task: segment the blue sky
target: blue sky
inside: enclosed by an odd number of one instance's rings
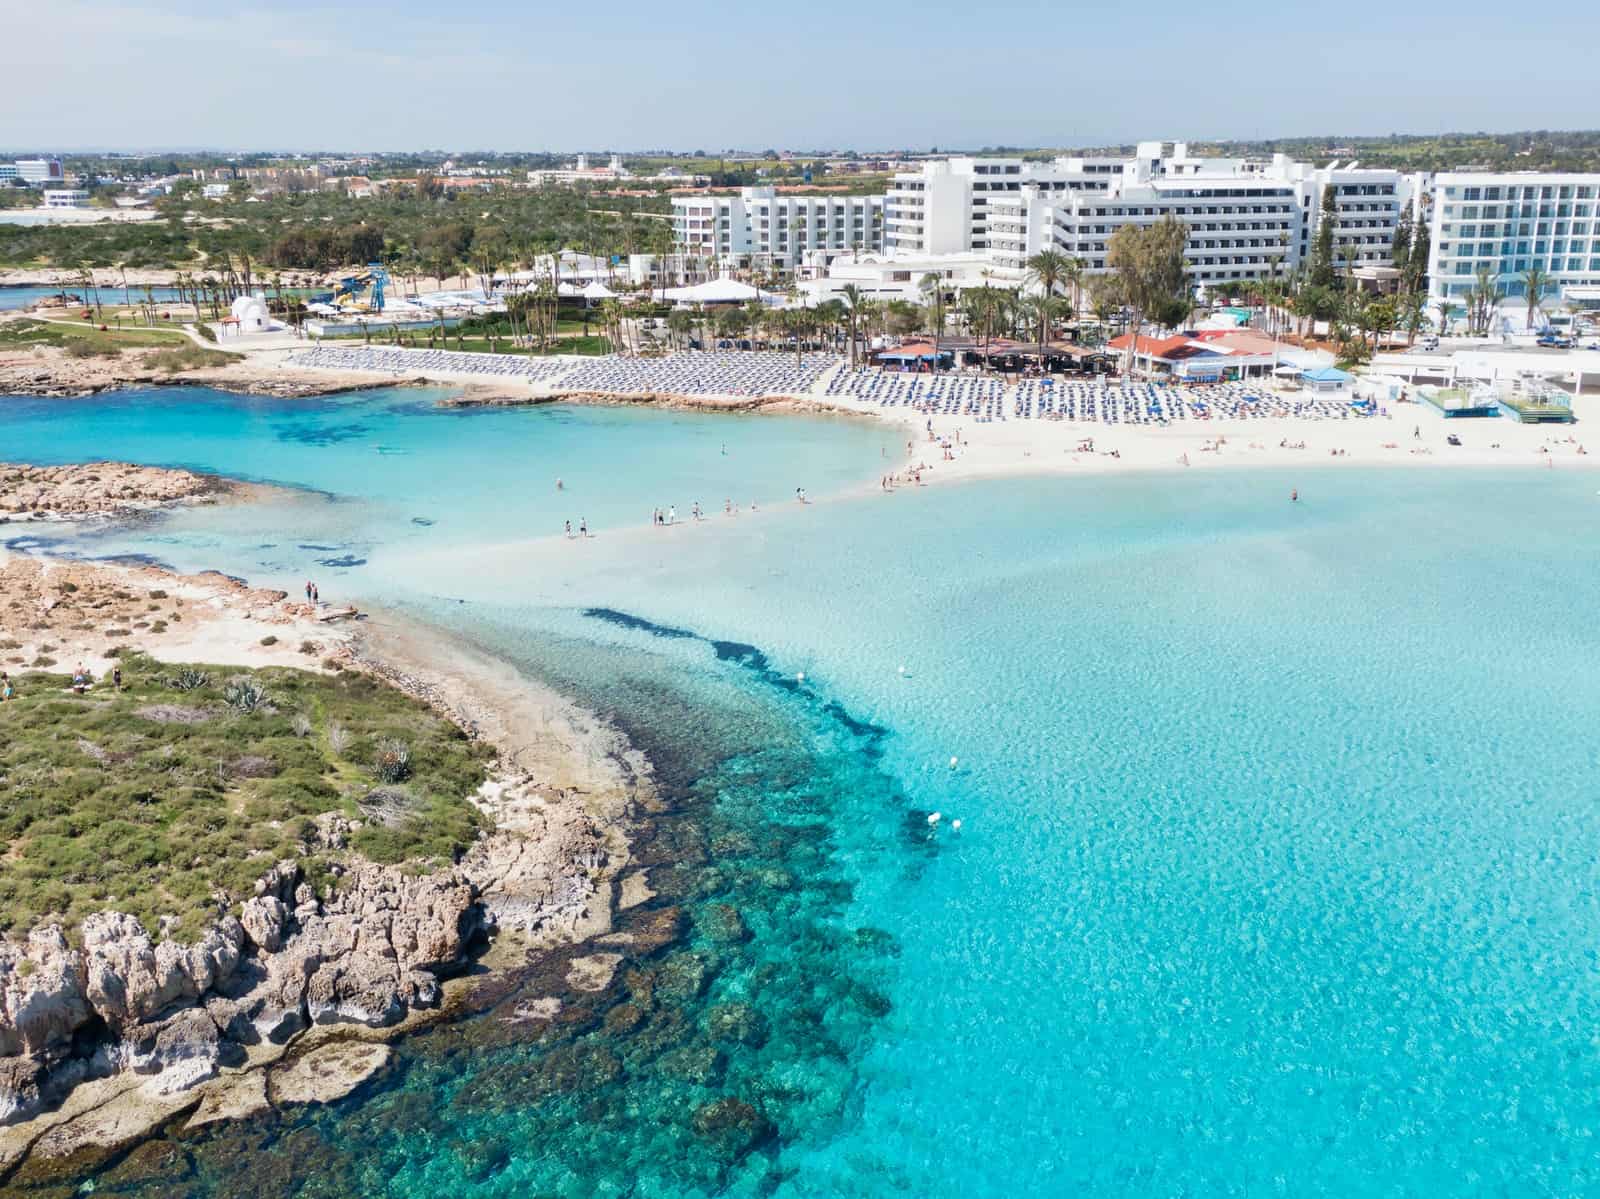
[[[1086,144],[1115,140],[1600,127],[1600,91],[1593,59],[1600,7],[1522,8],[1473,0],[1441,5],[1180,4],[1165,0],[1079,7],[1033,0],[872,4],[843,0],[766,3],[403,0],[338,2],[230,0],[0,0],[0,28],[7,32],[6,101],[0,105],[0,147],[41,149],[170,147],[404,149],[876,148]]]

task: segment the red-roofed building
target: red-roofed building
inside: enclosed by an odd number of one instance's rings
[[[1138,337],[1135,355],[1137,368],[1156,374],[1163,374],[1190,381],[1221,381],[1269,374],[1276,364],[1276,347],[1271,340],[1251,331],[1219,330],[1164,338]],[[1109,342],[1110,349],[1126,353],[1134,335],[1125,334]]]

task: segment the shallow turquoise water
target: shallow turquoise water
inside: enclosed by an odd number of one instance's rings
[[[580,412],[570,462],[638,443],[638,468],[611,477],[617,522],[590,545],[537,537],[551,522],[497,514],[499,477],[462,467],[508,437],[497,413],[432,414],[375,400],[325,418],[376,425],[344,441],[282,435],[284,417],[256,415],[215,438],[154,412],[137,439],[104,400],[49,428],[59,458],[127,455],[216,466],[337,493],[288,505],[306,538],[366,547],[346,578],[465,632],[605,711],[659,760],[674,806],[642,851],[693,930],[669,956],[642,1031],[611,1015],[639,998],[612,995],[580,1031],[536,1035],[505,1019],[508,1009],[407,1042],[396,1070],[346,1103],[189,1148],[191,1193],[230,1194],[230,1176],[273,1169],[302,1193],[931,1195],[1590,1195],[1600,1189],[1594,1130],[1600,984],[1593,933],[1600,890],[1596,638],[1583,606],[1595,583],[1596,486],[1581,475],[1443,470],[1011,481],[779,506],[797,472],[819,496],[874,468],[879,436],[868,429],[783,422],[780,449],[741,442],[734,461],[780,462],[759,513],[661,532],[628,515],[679,498],[659,462],[722,470],[721,437],[646,412]],[[265,557],[241,531],[202,511],[78,544],[84,552],[138,548],[251,574]],[[691,1114],[725,1093],[748,1099],[776,1128],[748,1157],[720,1157]],[[413,447],[408,470],[449,535],[413,535],[384,461],[351,448],[372,440]],[[765,1037],[716,1038],[737,1002],[765,1018]],[[723,903],[740,910],[754,937],[732,944],[712,936]],[[0,445],[20,433],[39,447],[39,420],[0,409]],[[726,419],[730,443],[767,437],[763,425]],[[724,1060],[710,1076],[683,1063],[713,1046]]]
[[[82,295],[81,287],[68,282],[58,286],[0,286],[0,311],[27,308],[39,300],[60,294],[64,290],[71,294]],[[146,295],[142,287],[131,287],[125,291],[120,287],[101,285],[101,304],[140,303]],[[151,289],[154,298],[159,302],[175,303],[179,295],[175,288],[159,287]],[[63,280],[68,273],[63,272]]]

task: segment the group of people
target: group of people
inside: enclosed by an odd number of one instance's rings
[[[306,580],[304,587],[305,598],[307,603],[314,604],[320,603],[320,594],[318,586],[312,581]]]
[[[576,534],[570,519],[566,520],[564,524],[564,534],[567,539],[571,539],[575,536],[586,540],[589,536],[586,517],[580,519]]]

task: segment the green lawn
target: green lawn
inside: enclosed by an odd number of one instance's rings
[[[467,799],[483,781],[490,752],[424,706],[381,682],[356,674],[324,675],[286,668],[176,667],[133,654],[124,657],[125,690],[97,687],[79,697],[60,674],[30,673],[16,680],[16,700],[0,705],[0,836],[6,847],[0,878],[0,926],[17,935],[47,918],[73,925],[93,911],[111,908],[132,913],[154,934],[165,916],[177,918],[171,935],[192,939],[225,905],[234,909],[275,860],[297,856],[319,880],[338,853],[306,844],[316,815],[334,811],[364,822],[351,847],[375,860],[429,869],[450,863],[476,835],[480,817]],[[401,746],[409,763],[379,776]],[[249,705],[248,687],[259,689],[259,702]]]
[[[24,319],[0,323],[0,347],[18,348],[44,345],[70,348],[76,344],[91,353],[113,353],[127,348],[172,347],[193,343],[178,329],[156,329],[128,326],[119,329],[112,323],[103,333],[98,325],[75,320],[53,318],[49,320]]]

